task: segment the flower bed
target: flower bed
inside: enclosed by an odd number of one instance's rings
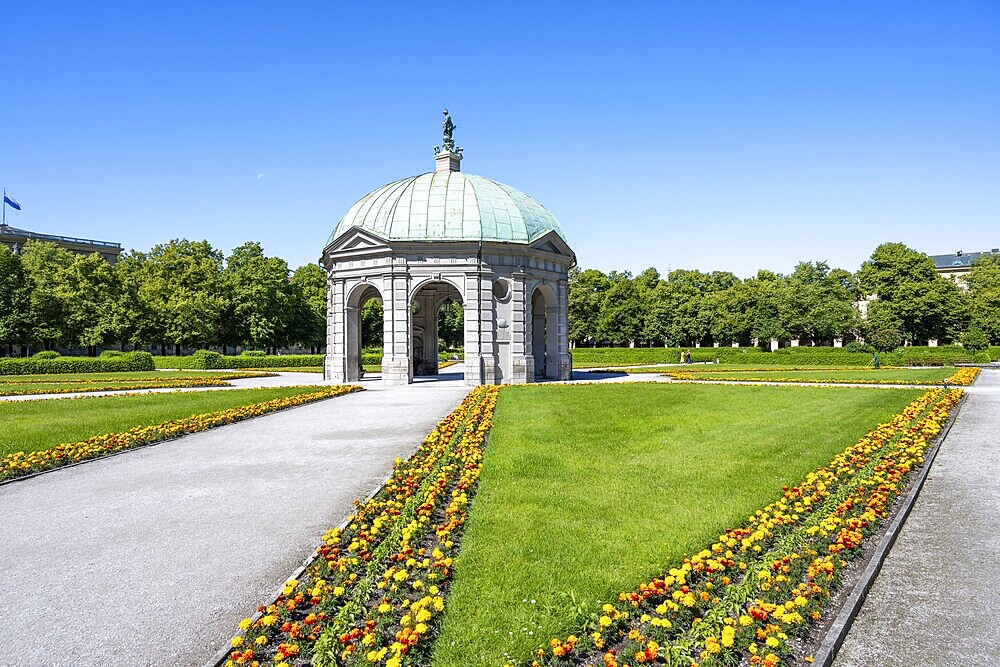
[[[407,461],[397,459],[393,473],[380,492],[367,501],[356,503],[357,510],[343,528],[329,531],[301,579],[290,579],[274,602],[260,607],[255,617],[240,622],[240,633],[233,638],[227,665],[341,665],[397,667],[425,663],[442,612],[461,533],[481,469],[482,454],[499,390],[496,385],[474,388],[457,409],[441,422]]]
[[[221,411],[197,415],[146,427],[137,427],[126,432],[105,434],[93,437],[81,442],[72,443],[30,453],[16,452],[0,458],[0,481],[11,479],[102,456],[191,433],[197,432],[247,419],[272,412],[361,390],[357,385],[339,385],[330,387],[316,387],[317,391],[252,404]]]
[[[778,383],[817,384],[852,384],[875,385],[909,385],[924,386],[940,384],[938,382],[925,380],[873,379],[848,378],[844,379],[800,378],[761,376],[730,376],[705,378],[698,375],[714,372],[710,370],[693,371],[677,371],[647,370],[643,369],[639,372],[659,372],[664,376],[677,381],[702,382],[755,382]],[[979,368],[962,367],[944,381],[953,386],[970,386],[979,373]],[[797,370],[809,371],[822,370],[858,370],[856,369],[827,369],[803,368],[801,369],[781,369],[782,371]],[[776,369],[748,369],[754,371],[768,370],[772,371]]]
[[[775,667],[792,655],[792,638],[805,633],[810,622],[822,618],[825,603],[837,587],[843,569],[860,554],[864,540],[875,531],[914,472],[923,462],[923,454],[962,396],[962,390],[931,389],[887,423],[878,426],[824,467],[809,474],[800,485],[785,488],[781,499],[756,512],[747,524],[720,535],[719,540],[661,576],[619,596],[617,604],[607,604],[578,635],[554,639],[535,654],[532,665],[602,665],[606,667],[647,664],[720,665],[748,664]]]
[[[166,378],[162,379],[150,378],[124,379],[118,384],[108,379],[47,379],[4,379],[0,384],[5,385],[29,385],[25,388],[0,389],[0,396],[38,395],[106,391],[121,391],[155,389],[205,388],[230,386],[227,380],[263,377],[273,377],[275,373],[231,372],[232,373],[213,374],[203,378]],[[31,387],[31,385],[47,385],[57,384],[66,386],[52,387]]]

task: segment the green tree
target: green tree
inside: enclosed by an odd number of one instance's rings
[[[145,343],[157,343],[162,341],[156,330],[156,319],[148,304],[143,298],[143,283],[148,275],[145,265],[147,254],[133,250],[120,255],[114,267],[115,280],[117,287],[111,308],[111,326],[116,340],[121,344],[123,349],[129,345],[137,347]]]
[[[12,252],[6,245],[0,245],[0,344],[7,345],[7,354],[13,354],[13,344],[24,344],[28,340],[31,329],[31,284],[22,264],[21,256]]]
[[[287,263],[279,258],[265,256],[259,242],[248,242],[235,249],[227,261],[223,276],[230,311],[231,322],[240,341],[257,348],[265,348],[272,352],[289,341],[290,323],[294,314],[295,301]]]
[[[95,253],[88,255],[75,255],[71,264],[65,270],[62,287],[65,291],[64,299],[66,307],[65,332],[73,337],[73,343],[87,347],[89,356],[96,356],[98,347],[115,340],[115,310],[118,285],[114,269],[100,254]]]
[[[599,318],[598,337],[619,344],[632,343],[641,339],[647,314],[647,305],[634,281],[629,278],[619,278],[609,289]]]
[[[968,297],[951,281],[937,274],[933,259],[900,243],[887,243],[879,246],[857,272],[860,291],[868,296],[876,296],[900,323],[900,333],[904,340],[919,342],[929,339],[955,339],[968,325]]]
[[[448,308],[442,307],[439,311],[438,333],[440,342],[443,342],[446,348],[463,348],[465,331],[464,322],[464,309],[461,303],[454,303]]]
[[[902,328],[902,322],[889,303],[876,300],[868,305],[867,315],[864,323],[863,330],[866,341],[878,350],[884,352],[891,351],[903,343]]]
[[[382,302],[377,299],[371,298],[366,301],[362,306],[361,317],[361,343],[363,347],[370,348],[376,347],[382,348],[384,339],[384,314]]]
[[[790,276],[777,287],[777,295],[783,328],[794,338],[808,338],[814,341],[838,338],[849,332],[858,331],[861,317],[854,306],[855,296],[853,276],[843,269],[832,269],[824,262],[800,262]]]
[[[74,344],[73,333],[67,327],[69,312],[67,301],[68,290],[66,282],[68,269],[73,263],[73,253],[52,243],[31,240],[26,243],[21,252],[22,265],[32,286],[30,298],[30,318],[32,329],[29,342],[42,345],[46,350],[52,350],[56,344]]]
[[[315,351],[325,345],[327,300],[327,275],[325,270],[316,264],[307,264],[296,269],[291,276],[291,284],[294,289],[293,296],[294,302],[289,337],[292,342],[306,346]]]
[[[967,283],[970,291],[970,328],[975,327],[982,331],[993,344],[1000,344],[1000,255],[993,254],[980,257],[973,264],[971,272],[967,279]]]
[[[143,277],[140,287],[140,298],[147,306],[151,315],[148,335],[164,344],[172,344],[179,355],[182,347],[205,347],[220,340],[221,321],[227,305],[222,282],[223,256],[206,241],[194,242],[183,239],[175,239],[166,244],[157,245],[149,252],[143,265]]]
[[[609,278],[603,272],[593,269],[581,270],[575,267],[569,271],[568,290],[569,326],[569,338],[577,345],[585,345],[590,340],[597,340],[599,336],[600,317],[606,295],[611,285]]]

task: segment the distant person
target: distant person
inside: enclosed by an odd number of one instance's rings
[[[680,363],[685,363],[685,358],[686,350],[681,350],[680,357]]]
[[[878,351],[874,352],[873,361],[875,370],[880,368],[880,359],[878,353],[876,352]]]
[[[692,362],[690,351],[689,350],[685,352],[685,363],[687,364],[691,364]]]

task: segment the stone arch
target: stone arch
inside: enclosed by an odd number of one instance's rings
[[[411,382],[413,376],[432,376],[438,374],[438,349],[440,308],[449,300],[463,304],[466,303],[463,292],[455,282],[441,277],[432,277],[416,283],[411,291],[408,303],[411,312],[409,340],[411,359]]]
[[[361,376],[361,352],[364,342],[362,338],[361,315],[364,304],[371,299],[378,299],[383,305],[384,309],[383,318],[387,317],[388,308],[385,308],[385,302],[381,291],[374,283],[360,282],[349,290],[345,302],[346,307],[345,328],[346,337],[345,344],[346,368],[346,381],[358,381]]]
[[[526,327],[530,340],[527,353],[533,358],[535,379],[560,379],[559,326],[559,304],[556,290],[550,284],[542,282],[531,290],[531,298],[528,303],[530,327]]]

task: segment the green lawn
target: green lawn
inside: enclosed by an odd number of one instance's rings
[[[756,387],[645,384],[505,388],[500,396],[479,490],[474,502],[434,658],[437,667],[505,664],[508,655],[521,661],[549,638],[580,630],[580,623],[593,617],[599,602],[611,600],[707,545],[727,528],[742,524],[747,516],[780,495],[782,484],[793,484],[920,395],[920,391],[851,388]]]
[[[96,435],[126,431],[137,426],[146,426],[202,413],[218,411],[253,403],[315,391],[313,387],[284,387],[280,388],[171,393],[15,402],[0,402],[0,456],[19,451],[37,451],[65,443],[81,441]]]
[[[809,370],[793,370],[771,369],[763,371],[759,370],[716,370],[709,366],[689,370],[698,378],[710,379],[722,377],[744,379],[758,378],[765,379],[777,378],[782,379],[798,379],[832,381],[898,381],[939,383],[954,374],[956,370],[954,367],[941,367],[914,369],[878,369],[825,370],[821,369]],[[689,369],[678,369],[670,368],[670,372],[687,372]]]
[[[216,385],[221,386],[228,384],[224,379],[232,376],[234,372],[220,371],[209,372],[201,371],[147,371],[145,372],[122,372],[45,375],[0,376],[0,395],[6,394],[29,393],[44,390],[50,390],[58,392],[75,391],[99,391],[106,388],[123,389],[132,389],[153,388],[165,382],[188,379],[209,380],[217,380]],[[242,371],[236,371],[242,375],[249,377],[268,375],[263,372],[258,373]]]

